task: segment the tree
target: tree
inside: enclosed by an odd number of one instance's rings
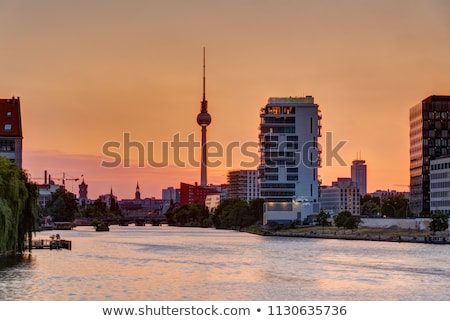
[[[111,215],[111,216],[116,217],[123,217],[122,212],[117,201],[116,202],[115,198],[111,198],[111,202],[109,210]]]
[[[0,157],[0,252],[5,255],[12,253],[21,253],[24,249],[24,239],[27,238],[31,244],[32,233],[35,231],[35,227],[37,216],[37,201],[38,195],[37,190],[37,186],[29,180],[28,175],[15,164],[5,157]]]
[[[324,227],[329,225],[330,224],[328,220],[330,218],[330,214],[326,213],[322,208],[316,218],[318,224],[323,227],[323,233],[324,231]]]
[[[445,231],[449,226],[448,222],[449,218],[447,214],[443,213],[442,211],[438,211],[438,212],[432,215],[432,221],[430,224],[430,229],[431,231],[436,232]]]
[[[47,205],[45,209],[45,214],[52,216],[54,222],[55,221],[72,222],[75,218],[76,213],[78,212],[78,208],[75,195],[69,192],[64,188],[60,187],[53,193],[51,199]]]
[[[360,197],[360,204],[361,206],[368,202],[372,202],[376,204],[380,204],[380,197],[374,196],[369,195],[371,194],[367,194],[365,195]]]
[[[249,224],[253,224],[257,222],[260,224],[264,223],[263,222],[263,218],[264,204],[265,200],[261,198],[257,198],[250,201],[249,204],[250,217],[252,222]]]
[[[254,221],[249,213],[250,213],[249,205],[246,201],[239,198],[230,198],[224,200],[216,209],[213,219],[214,224],[216,228],[228,228],[245,227],[251,225]]]
[[[384,199],[381,208],[381,212],[388,217],[392,217],[405,218],[410,215],[409,206],[409,200],[399,193],[398,195],[393,195],[388,197]]]
[[[366,202],[361,205],[361,215],[368,217],[376,217],[380,210],[379,206],[374,202],[370,200]]]
[[[352,230],[357,229],[361,221],[361,220],[358,216],[353,216],[350,211],[341,211],[335,218],[334,220],[337,227],[343,227],[346,229],[350,229]]]

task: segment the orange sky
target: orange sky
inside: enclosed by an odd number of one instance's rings
[[[320,0],[316,1],[284,0],[271,1],[239,0],[222,1],[128,0],[61,1],[1,0],[0,5],[0,97],[21,96],[24,141],[24,168],[38,179],[46,169],[54,176],[84,177],[89,186],[89,197],[94,198],[112,188],[119,198],[132,198],[138,180],[144,197],[161,197],[161,188],[179,185],[179,181],[190,182],[200,181],[200,169],[170,166],[162,169],[143,167],[104,169],[99,164],[110,159],[102,154],[102,146],[109,141],[122,142],[124,132],[130,133],[132,141],[153,141],[159,147],[178,133],[183,141],[194,132],[200,142],[200,129],[196,122],[202,96],[202,47],[206,46],[206,92],[212,123],[208,128],[208,138],[226,146],[232,142],[257,142],[260,109],[270,96],[314,96],[323,113],[323,132],[333,132],[333,146],[339,141],[348,141],[339,153],[349,165],[359,152],[368,165],[368,191],[388,189],[406,190],[409,183],[409,108],[431,94],[450,95],[450,2],[445,0],[403,1]],[[350,168],[334,162],[331,167],[324,164],[319,173],[325,185],[339,177],[350,176]],[[226,171],[239,165],[240,155],[233,155],[234,165],[209,170],[209,183],[224,183]],[[67,183],[68,189],[77,192],[76,184]]]

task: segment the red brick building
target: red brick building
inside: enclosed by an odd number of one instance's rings
[[[21,123],[20,102],[19,98],[12,97],[11,99],[0,99],[0,155],[9,159],[14,162],[16,162],[20,169],[22,167],[22,140],[23,140]]]
[[[203,187],[197,184],[193,185],[185,183],[180,183],[180,206],[188,204],[205,204],[205,199],[207,195],[216,194],[221,194],[215,187]]]

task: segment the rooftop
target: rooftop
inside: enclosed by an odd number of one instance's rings
[[[10,99],[0,99],[0,136],[7,137],[22,137],[21,119],[20,110],[20,99],[13,97]]]

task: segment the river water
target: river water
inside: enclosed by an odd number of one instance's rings
[[[78,300],[119,301],[155,300],[174,301],[232,300],[283,301],[289,300],[316,301],[356,300],[361,301],[383,300],[396,301],[450,301],[450,246],[442,245],[296,238],[292,237],[266,237],[233,231],[196,228],[160,227],[112,226],[110,232],[95,232],[92,227],[79,227],[69,231],[46,231],[37,233],[35,237],[46,239],[57,232],[65,239],[72,240],[72,250],[33,250],[31,254],[16,262],[0,262],[0,300],[30,300],[67,301]]]

